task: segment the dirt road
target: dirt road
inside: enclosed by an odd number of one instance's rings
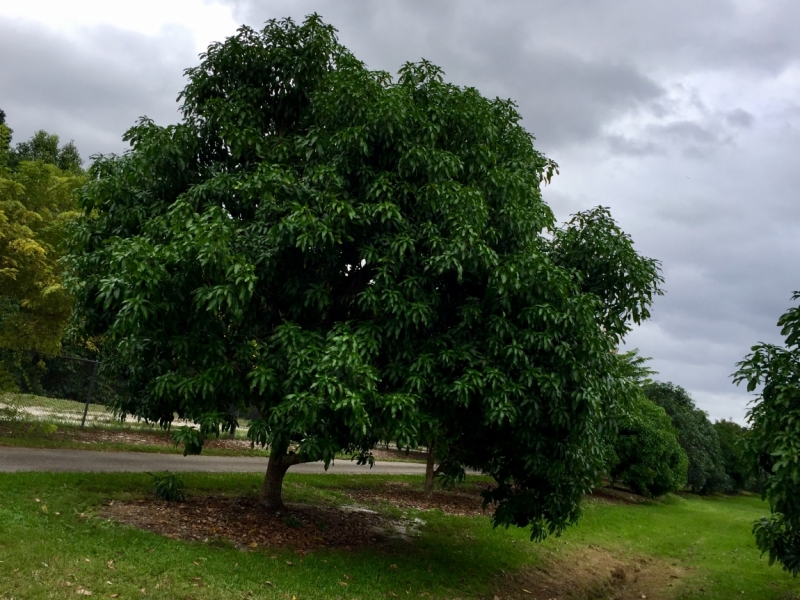
[[[102,452],[75,450],[12,448],[0,447],[0,472],[38,471],[51,472],[145,472],[166,471],[189,472],[265,472],[268,459],[249,457],[187,456],[130,452]],[[335,462],[326,473],[353,474],[424,474],[425,464],[398,462],[376,462],[375,467],[359,466],[354,462],[344,460]],[[291,467],[289,473],[325,473],[322,463],[307,463]]]

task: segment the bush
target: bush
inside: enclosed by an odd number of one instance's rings
[[[745,446],[747,438],[748,429],[732,421],[723,420],[713,423],[718,436],[725,471],[731,482],[730,492],[736,492],[742,490],[757,492],[761,490],[762,477],[757,474],[751,459],[747,455]]]
[[[688,486],[695,493],[705,494],[730,490],[732,486],[730,479],[726,473],[718,436],[706,413],[696,407],[690,395],[682,388],[671,383],[649,382],[643,386],[645,397],[665,409],[678,433],[678,441],[688,457]]]
[[[162,474],[150,474],[152,479],[154,495],[159,499],[169,502],[180,502],[185,501],[186,497],[184,491],[185,485],[182,479],[177,474],[171,473],[166,473]]]
[[[622,420],[620,427],[611,444],[613,450],[609,474],[613,482],[620,481],[636,493],[653,497],[676,491],[685,485],[687,479],[688,459],[677,438],[677,433],[664,409],[640,395],[634,402],[631,408]]]

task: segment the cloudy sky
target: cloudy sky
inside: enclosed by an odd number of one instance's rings
[[[796,167],[800,154],[800,3],[787,1],[723,0],[531,0],[486,2],[477,0],[295,0],[267,1],[139,0],[132,2],[97,0],[0,0],[0,105],[20,142],[40,128],[74,140],[83,155],[123,151],[122,134],[142,114],[164,125],[177,120],[176,96],[184,84],[182,70],[198,63],[197,55],[211,42],[233,34],[240,23],[258,27],[268,18],[290,16],[299,19],[315,10],[339,29],[341,41],[372,68],[396,72],[403,62],[424,57],[442,66],[451,82],[478,87],[484,94],[517,100],[527,128],[537,137],[537,146],[561,165],[561,174],[544,193],[559,218],[599,204],[608,206],[642,252],[662,261],[668,294],[656,301],[652,320],[631,334],[628,343],[652,358],[660,379],[682,384],[713,419],[730,418],[743,422],[749,395],[731,384],[730,373],[755,341],[780,341],[775,323],[800,285],[800,169]]]

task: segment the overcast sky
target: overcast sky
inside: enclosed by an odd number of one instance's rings
[[[684,386],[713,419],[732,418],[743,423],[749,396],[731,383],[730,375],[755,341],[781,341],[775,322],[790,305],[790,294],[800,287],[800,170],[797,166],[800,149],[800,3],[787,1],[715,0],[524,0],[518,1],[352,0],[214,1],[192,0],[82,1],[0,0],[0,104],[19,143],[41,128],[75,142],[83,156],[125,150],[120,136],[142,114],[162,125],[177,121],[176,98],[184,83],[182,69],[198,64],[197,55],[211,42],[232,35],[241,23],[257,28],[268,18],[290,16],[299,20],[315,10],[339,29],[341,41],[372,68],[396,72],[403,62],[424,57],[440,65],[454,84],[475,86],[488,96],[510,97],[518,103],[527,128],[536,136],[538,148],[560,163],[561,173],[544,192],[559,218],[599,204],[608,206],[642,253],[662,260],[667,294],[655,302],[652,320],[631,334],[627,343],[651,358],[659,378]]]

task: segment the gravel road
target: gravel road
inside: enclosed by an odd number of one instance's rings
[[[188,456],[128,452],[108,452],[0,447],[0,472],[40,471],[47,472],[146,472],[165,471],[188,472],[265,472],[268,459],[253,457]],[[426,465],[418,463],[392,462],[376,462],[374,467],[359,466],[354,462],[344,460],[335,462],[326,472],[322,463],[309,463],[292,466],[289,473],[384,474],[424,474]]]

